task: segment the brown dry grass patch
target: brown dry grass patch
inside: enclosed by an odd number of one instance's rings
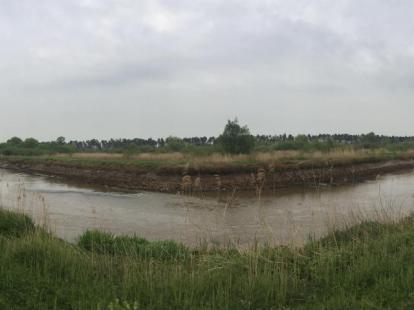
[[[126,157],[124,154],[114,153],[76,153],[71,155],[73,158],[86,159],[121,159],[133,161],[135,160],[144,161],[150,161],[170,163],[184,164],[188,167],[198,168],[215,166],[222,167],[234,165],[242,165],[251,163],[255,163],[269,166],[287,163],[291,164],[304,162],[308,163],[330,161],[343,163],[373,159],[384,159],[391,158],[391,152],[385,149],[372,149],[374,150],[346,148],[348,149],[335,149],[328,152],[324,152],[318,151],[308,152],[292,150],[284,151],[262,152],[255,153],[248,155],[234,155],[217,153],[205,156],[201,156],[177,152],[165,153],[142,153]],[[409,159],[414,158],[414,150],[398,152],[398,158],[405,159]],[[69,155],[59,155],[62,157],[69,156]]]

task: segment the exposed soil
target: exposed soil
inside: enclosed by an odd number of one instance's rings
[[[88,168],[46,163],[14,162],[0,161],[0,168],[10,169],[28,173],[38,173],[61,178],[68,181],[72,180],[85,185],[97,185],[126,190],[142,190],[174,193],[182,191],[188,192],[193,191],[231,191],[235,189],[242,191],[255,191],[259,189],[265,190],[298,186],[317,186],[346,184],[359,182],[369,179],[373,179],[384,174],[414,169],[414,160],[401,160],[378,163],[370,163],[312,168],[290,168],[274,171],[258,167],[243,172],[219,173],[207,173],[192,171],[183,174],[175,173],[145,172],[133,169]]]

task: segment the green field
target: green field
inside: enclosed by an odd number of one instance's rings
[[[109,234],[94,231],[85,233],[76,245],[67,243],[54,237],[36,226],[25,216],[2,210],[0,216],[0,309],[292,309],[378,309],[382,308],[409,309],[414,308],[414,217],[409,217],[397,223],[385,224],[366,222],[343,231],[333,232],[321,240],[310,242],[303,248],[257,246],[246,251],[233,248],[215,249],[203,248],[191,249],[171,241],[150,242],[138,237],[113,236]]]

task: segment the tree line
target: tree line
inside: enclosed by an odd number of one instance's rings
[[[289,134],[271,135],[252,135],[248,127],[240,125],[237,119],[228,121],[221,135],[217,137],[194,137],[180,138],[171,136],[166,138],[152,139],[154,138],[115,139],[103,140],[93,139],[82,141],[74,140],[68,141],[63,137],[58,137],[55,141],[41,142],[33,138],[22,139],[18,137],[14,137],[0,144],[0,155],[37,155],[59,153],[88,152],[119,152],[123,153],[156,152],[186,152],[203,155],[216,152],[233,153],[231,154],[248,153],[255,151],[294,150],[310,151],[314,150],[327,151],[334,148],[348,147],[363,148],[377,148],[381,147],[396,150],[414,148],[414,136],[394,136],[378,135],[372,132],[367,134],[338,134],[298,135],[294,136]]]

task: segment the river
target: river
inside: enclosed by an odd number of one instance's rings
[[[348,186],[332,187],[286,189],[271,193],[263,193],[259,196],[254,193],[216,193],[201,197],[196,197],[148,192],[130,193],[113,192],[100,188],[90,188],[62,182],[50,177],[24,174],[0,169],[0,206],[25,212],[31,216],[38,225],[46,225],[55,235],[71,242],[75,242],[79,235],[87,229],[98,229],[119,234],[139,235],[150,240],[172,239],[194,247],[203,241],[221,245],[230,243],[242,246],[252,245],[255,241],[276,244],[286,244],[301,245],[308,240],[310,236],[317,238],[325,234],[332,229],[354,224],[364,219],[385,220],[394,220],[407,215],[414,211],[414,171],[380,177],[375,180]]]

